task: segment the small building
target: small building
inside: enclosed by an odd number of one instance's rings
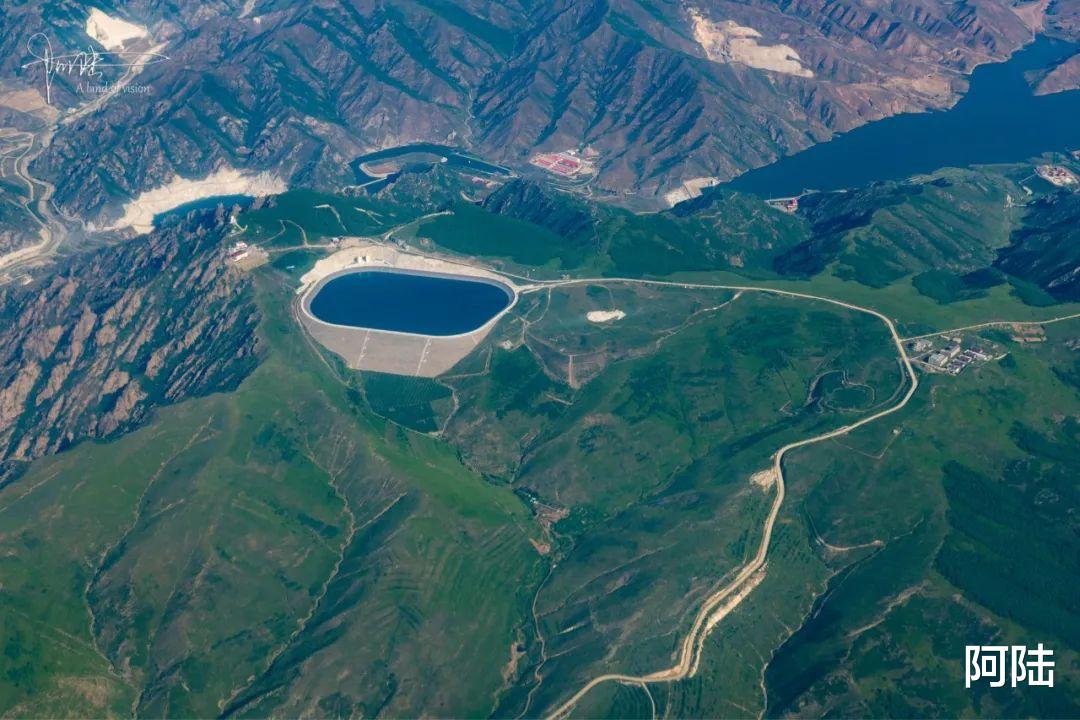
[[[592,172],[592,164],[578,156],[574,150],[565,150],[560,152],[544,153],[537,153],[530,158],[529,163],[554,174],[564,177],[573,177],[582,173]]]
[[[786,198],[775,198],[766,200],[766,204],[774,208],[787,213],[793,214],[797,212],[799,208],[799,197],[790,197]]]
[[[950,356],[943,351],[938,351],[931,354],[927,359],[927,363],[934,367],[943,368],[950,362]]]
[[[227,254],[227,257],[229,261],[235,262],[245,257],[249,254],[249,244],[243,241],[238,241],[230,248]]]
[[[1076,176],[1069,169],[1062,166],[1052,165],[1041,165],[1036,167],[1036,172],[1038,176],[1055,185],[1060,187],[1076,185],[1080,182]]]
[[[924,339],[916,339],[912,345],[912,351],[916,353],[922,353],[930,350],[933,346],[932,340]]]

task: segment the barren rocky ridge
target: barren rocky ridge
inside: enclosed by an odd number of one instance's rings
[[[0,287],[0,314],[6,329],[0,336],[0,460],[27,460],[56,452],[84,438],[104,438],[138,425],[153,407],[232,386],[254,366],[256,312],[243,279],[223,263],[222,228],[174,226],[129,244],[82,256],[62,265],[54,276],[34,285]]]
[[[141,0],[103,10],[149,29],[150,39],[131,42],[163,47],[170,60],[146,67],[137,79],[150,94],[118,95],[63,127],[35,165],[38,173],[57,182],[57,202],[68,214],[105,222],[118,216],[124,201],[181,176],[201,178],[224,166],[247,170],[275,170],[293,185],[339,187],[352,181],[347,162],[364,151],[416,141],[446,142],[521,167],[532,151],[593,148],[600,154],[594,194],[619,198],[633,192],[640,203],[658,203],[663,192],[694,176],[727,178],[862,124],[896,113],[948,106],[965,90],[965,75],[980,63],[1002,61],[1040,30],[1066,35],[1075,32],[1066,2],[895,0],[891,2],[804,0],[693,3],[604,0],[505,3],[482,0],[403,2],[245,2],[226,0],[192,6]],[[24,37],[40,29],[59,47],[86,46],[84,8],[76,2],[60,1],[14,8],[4,19],[4,71],[14,85],[37,87],[41,78],[18,66],[27,60]],[[65,108],[87,102],[73,78],[56,77],[53,102]]]

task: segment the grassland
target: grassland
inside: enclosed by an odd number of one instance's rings
[[[807,280],[750,280],[732,273],[680,274],[676,279],[703,282],[728,283],[735,285],[753,285],[827,297],[878,310],[893,319],[901,333],[907,336],[939,331],[995,320],[1031,321],[1080,313],[1080,303],[1061,303],[1050,307],[1026,304],[1013,292],[1011,285],[999,285],[989,289],[983,296],[944,305],[914,289],[911,277],[898,281],[884,288],[878,289],[833,276],[824,275]]]
[[[789,461],[795,494],[778,528],[767,579],[751,601],[712,636],[701,675],[669,688],[606,687],[591,693],[577,710],[582,716],[648,716],[652,709],[677,716],[754,715],[765,705],[769,714],[908,715],[951,714],[1075,716],[1077,708],[1075,642],[1069,629],[1079,613],[1068,592],[1077,569],[1059,555],[1075,556],[1075,536],[1039,517],[1052,502],[1063,519],[1075,511],[1075,499],[1061,479],[1073,474],[1063,448],[1076,446],[1076,365],[1065,342],[1076,337],[1076,321],[1059,324],[1045,349],[1009,343],[1010,357],[958,379],[932,379],[902,416],[841,441],[802,452]],[[540,667],[551,674],[531,696],[534,707],[549,707],[564,692],[559,673],[588,677],[606,670],[634,673],[656,669],[672,650],[671,638],[655,630],[639,656],[614,649],[629,635],[613,609],[630,605],[651,621],[664,613],[644,598],[664,596],[648,550],[630,528],[664,529],[646,514],[612,514],[609,508],[632,507],[634,496],[611,487],[618,474],[640,475],[623,458],[594,473],[609,445],[640,459],[648,454],[634,443],[644,436],[665,449],[664,458],[687,456],[691,427],[606,433],[605,422],[580,434],[574,448],[563,393],[552,377],[570,382],[571,357],[599,374],[583,395],[599,392],[606,380],[634,390],[667,386],[663,371],[637,386],[618,369],[647,339],[596,342],[604,334],[580,320],[585,308],[622,307],[609,294],[615,283],[576,298],[558,297],[522,304],[522,331],[506,338],[533,351],[489,360],[490,376],[519,379],[514,392],[489,387],[467,399],[476,372],[450,384],[461,394],[460,425],[475,435],[454,438],[469,459],[495,478],[525,485],[523,494],[548,512],[556,496],[574,510],[552,527],[556,539],[561,528],[584,556],[582,576],[564,586],[554,574],[537,597],[542,633],[554,633],[543,651],[558,659]],[[668,277],[712,283],[764,286],[840,299],[881,310],[910,335],[995,320],[1035,320],[1076,314],[1080,304],[1055,302],[1035,285],[973,269],[987,266],[1026,217],[1027,209],[1009,208],[1004,196],[1018,190],[1008,171],[945,172],[925,179],[916,200],[887,204],[845,235],[839,252],[823,271],[803,280],[712,269]],[[1060,652],[1064,691],[1022,690],[1012,696],[963,692],[962,645],[979,642],[1035,642],[1049,633]],[[821,387],[828,408],[859,408],[869,400],[866,390],[827,386]],[[596,571],[616,546],[625,565],[608,577]],[[630,304],[672,318],[670,299]],[[530,414],[560,428],[555,439],[534,430]],[[608,526],[597,550],[584,539],[597,526]],[[645,414],[651,418],[671,416],[669,406],[655,403]],[[497,432],[481,425],[480,418],[494,414],[501,422]],[[1029,534],[1031,542],[1011,548],[1011,533]],[[670,468],[653,466],[643,476],[661,475]],[[545,593],[560,598],[551,609],[544,605]],[[560,562],[560,573],[576,573],[567,560]],[[883,282],[866,273],[883,268]],[[694,555],[680,547],[679,562]],[[651,264],[658,275],[672,266]]]
[[[243,213],[238,234],[239,238],[272,248],[297,247],[324,243],[331,237],[376,235],[419,216],[423,212],[409,211],[404,205],[367,197],[356,198],[307,190],[297,190],[274,197],[261,206]]]
[[[1052,203],[1053,193],[1038,196],[1025,205],[1024,175],[1030,175],[1030,166],[999,166],[970,169],[949,169],[902,183],[887,183],[851,193],[834,193],[808,199],[800,216],[788,216],[749,197],[717,192],[664,214],[636,215],[608,207],[580,208],[580,201],[509,186],[480,207],[458,200],[441,174],[430,181],[439,189],[430,198],[412,185],[371,197],[344,198],[299,191],[282,195],[275,207],[244,214],[246,237],[290,249],[273,253],[276,266],[300,274],[317,257],[303,245],[319,244],[336,235],[381,235],[385,233],[423,249],[470,258],[528,278],[595,277],[685,278],[704,282],[762,286],[824,296],[874,308],[893,318],[905,334],[917,334],[1001,318],[1027,320],[1080,313],[1080,303],[1063,296],[1056,299],[1032,279],[1049,282],[1056,276],[1025,265],[1023,248],[1055,229],[1070,207]],[[1068,252],[1058,249],[1054,258],[1058,266],[1068,262]],[[537,215],[537,202],[548,211]],[[1001,263],[1012,275],[993,266]]]
[[[510,217],[488,213],[468,203],[456,203],[449,214],[434,218],[420,227],[417,237],[432,241],[449,250],[465,255],[505,258],[524,266],[548,266],[553,271],[563,267],[576,267],[584,261],[589,249],[564,242],[556,233],[537,225]]]
[[[889,404],[902,384],[887,332],[874,318],[820,304],[721,291],[696,291],[611,284],[558,289],[518,307],[518,315],[504,325],[483,371],[444,380],[456,393],[459,409],[443,434],[459,448],[465,460],[497,482],[509,484],[527,499],[546,528],[555,566],[536,596],[538,685],[528,686],[500,714],[548,712],[588,677],[603,671],[644,672],[657,669],[677,647],[703,597],[752,554],[771,496],[750,480],[783,442],[834,427],[872,409],[831,407],[821,400],[834,390],[818,388],[818,379],[840,372],[870,388],[878,406]],[[569,355],[589,358],[597,373],[583,388],[569,388]],[[612,326],[590,326],[583,320],[587,310],[614,304],[628,314]]]
[[[1076,575],[1077,540],[1070,518],[1076,507],[1074,461],[1080,397],[1070,379],[1078,361],[1067,343],[1075,339],[1080,322],[1049,326],[1046,346],[1010,344],[1007,361],[981,367],[956,378],[927,377],[915,400],[893,420],[863,429],[852,436],[797,452],[788,463],[789,496],[765,582],[711,639],[700,676],[654,693],[660,710],[676,716],[741,715],[767,707],[767,716],[1075,716],[1079,707],[1075,629],[1077,610],[1072,580]],[[963,689],[963,647],[968,644],[1029,644],[1044,642],[1057,652],[1057,688]],[[610,699],[593,698],[586,712],[616,715],[645,701],[639,691]]]
[[[995,319],[1028,320],[1080,313],[1080,304],[1065,296],[1055,298],[1027,276],[1043,277],[1021,260],[1028,256],[1012,243],[1037,241],[1065,210],[1050,203],[1051,213],[1039,210],[1051,196],[1039,196],[1024,205],[1023,175],[1032,172],[1027,165],[948,170],[900,183],[888,183],[852,193],[834,193],[807,200],[805,213],[792,217],[744,196],[715,193],[664,214],[636,215],[613,209],[597,209],[592,233],[560,233],[560,214],[549,225],[509,200],[498,204],[498,213],[472,206],[454,208],[454,214],[424,220],[395,236],[425,249],[469,257],[528,278],[593,277],[663,278],[767,287],[823,296],[877,309],[895,320],[904,334],[917,334]],[[1006,274],[994,265],[1005,257],[1014,274]],[[1058,249],[1054,266],[1065,264],[1069,253]]]
[[[207,716],[227,714],[382,712],[409,715],[440,707],[448,714],[482,714],[493,703],[528,601],[524,591],[538,581],[540,558],[527,540],[537,532],[525,508],[510,490],[486,484],[459,463],[451,449],[374,417],[356,392],[340,384],[296,332],[287,313],[288,292],[266,277],[259,286],[265,317],[260,333],[266,359],[235,393],[192,401],[161,412],[152,425],[109,445],[85,444],[35,465],[0,495],[4,612],[0,616],[5,643],[0,700],[5,714],[99,716],[117,714]],[[455,677],[458,665],[474,668],[468,677]],[[335,680],[343,670],[355,678],[346,684]]]
[[[440,434],[488,481],[513,488],[533,511],[554,564],[533,597],[534,627],[526,625],[522,674],[495,714],[543,713],[576,689],[584,678],[606,671],[642,673],[666,666],[699,600],[748,555],[767,497],[748,488],[747,479],[786,438],[802,437],[888,401],[899,385],[896,369],[882,364],[887,344],[869,341],[882,328],[812,305],[739,297],[730,291],[644,290],[610,280],[529,296],[483,348],[442,381],[454,399]],[[770,715],[1076,714],[1074,621],[1079,614],[1067,591],[1076,570],[1053,551],[1076,543],[1064,530],[1075,506],[1064,448],[1075,446],[1077,366],[1066,343],[1076,333],[1076,322],[1057,325],[1042,349],[1012,344],[1008,359],[953,379],[931,378],[903,414],[846,438],[797,453],[787,462],[791,495],[776,529],[765,582],[708,639],[700,674],[670,687],[601,686],[576,709],[583,716],[749,716],[765,708]],[[1080,313],[1075,302],[1045,307],[1045,294],[1020,280],[966,275],[991,262],[1025,213],[1006,206],[1013,179],[989,173],[944,173],[925,179],[922,191],[885,204],[844,233],[840,252],[818,274],[792,279],[750,267],[735,271],[708,252],[685,264],[679,230],[619,235],[621,259],[601,232],[600,255],[581,261],[574,274],[667,275],[671,279],[768,287],[834,298],[881,310],[910,335],[993,320],[1034,320]],[[1055,639],[1066,689],[1048,694],[1025,690],[1011,696],[962,692],[962,645],[980,641],[1034,642],[1033,635]],[[565,266],[519,267],[512,252],[449,244],[446,249],[481,257],[536,277],[565,271]],[[617,326],[599,327],[582,319],[588,310],[612,308],[629,313]],[[634,253],[644,240],[665,245],[670,257],[661,264]],[[424,399],[432,418],[414,426],[430,428],[447,403]],[[480,211],[469,220],[479,238],[488,224]],[[1028,533],[1031,542],[1010,548],[1011,533]],[[1052,499],[1058,526],[1040,516]],[[441,234],[425,232],[428,245]]]
[[[816,377],[841,369],[887,398],[899,376],[881,326],[856,313],[775,299],[613,285],[555,290],[525,304],[454,377],[437,384],[350,375],[307,343],[287,314],[289,290],[268,267],[254,284],[262,313],[260,366],[235,392],[198,399],[161,411],[151,425],[110,444],[84,444],[38,463],[0,492],[5,639],[3,708],[13,714],[265,715],[271,713],[476,715],[539,712],[596,667],[648,665],[674,645],[697,599],[744,558],[769,498],[748,480],[781,441],[838,422],[853,411],[832,409],[812,387]],[[598,327],[582,320],[586,311],[616,303],[633,321]],[[553,359],[570,352],[589,355],[588,374],[573,384]],[[639,603],[656,615],[649,624],[624,609]]]

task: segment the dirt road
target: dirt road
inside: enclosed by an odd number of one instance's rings
[[[772,533],[785,497],[785,484],[783,472],[783,459],[790,451],[840,436],[894,413],[906,406],[918,388],[918,378],[892,320],[876,310],[825,297],[761,287],[701,284],[631,279],[604,278],[561,281],[534,285],[524,291],[538,290],[555,285],[625,283],[679,287],[690,289],[713,289],[763,293],[824,302],[874,316],[886,325],[904,368],[909,386],[902,397],[895,405],[837,429],[785,445],[771,456],[777,491],[764,525],[760,543],[754,557],[742,567],[731,581],[705,600],[680,648],[676,665],[645,675],[604,674],[593,678],[548,716],[553,719],[565,717],[590,690],[606,682],[618,682],[638,684],[678,681],[694,675],[698,669],[703,644],[710,630],[739,605],[763,579]]]
[[[992,321],[950,329],[942,331],[903,338],[905,342],[926,338],[934,337],[990,327],[1003,326],[1037,326],[1055,323],[1073,319],[1080,318],[1080,313],[1071,314],[1052,318],[1044,320],[1022,321]]]

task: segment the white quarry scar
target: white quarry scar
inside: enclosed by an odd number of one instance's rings
[[[146,28],[120,19],[111,17],[99,9],[92,8],[86,22],[85,31],[87,35],[99,43],[108,50],[117,50],[122,49],[125,43],[130,40],[149,37]]]
[[[758,44],[762,34],[753,28],[739,25],[732,21],[714,22],[706,18],[697,9],[690,9],[689,13],[693,26],[694,37],[711,61],[722,63],[738,63],[759,69],[802,77],[814,77],[813,72],[805,66],[796,50],[785,44],[767,45]]]

